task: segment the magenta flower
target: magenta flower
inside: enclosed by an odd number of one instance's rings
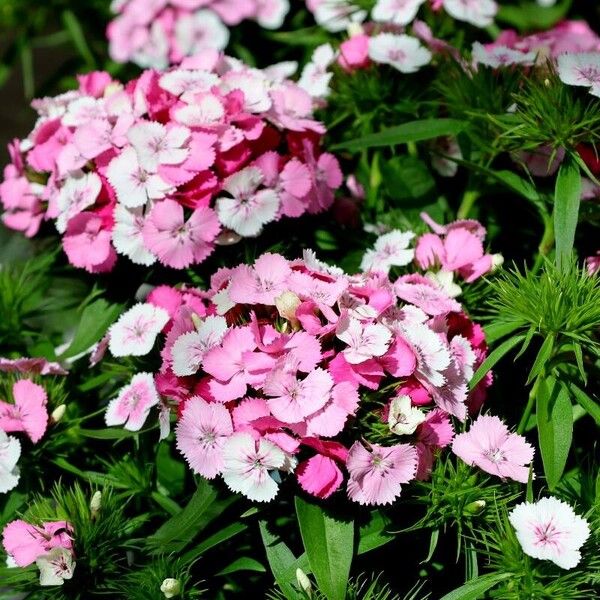
[[[213,242],[221,229],[216,214],[212,209],[204,207],[195,210],[187,221],[185,221],[183,207],[173,200],[167,199],[155,204],[146,221],[143,232],[144,241],[148,249],[157,256],[165,265],[177,268],[184,268],[194,263],[203,261],[214,249]]]
[[[0,429],[6,432],[25,432],[34,444],[42,438],[46,430],[48,417],[46,406],[47,402],[47,394],[43,387],[27,379],[23,379],[14,383],[12,390],[15,404],[0,401]]]
[[[512,479],[524,483],[528,482],[529,472],[529,465],[533,459],[534,449],[521,435],[510,433],[506,425],[497,416],[482,415],[472,423],[468,432],[457,435],[454,440],[452,447],[452,451],[467,464],[477,466],[486,472],[499,477]]]
[[[325,499],[332,495],[341,485],[343,481],[343,475],[335,460],[327,456],[318,454],[300,464],[296,470],[297,479],[303,489],[307,492],[319,498]]]
[[[375,505],[392,503],[401,493],[401,484],[407,483],[415,477],[418,459],[415,448],[407,444],[400,444],[389,447],[384,447],[373,443],[369,449],[356,441],[350,449],[346,466],[350,476],[347,486],[349,498],[362,504]]]
[[[187,400],[181,417],[176,428],[177,447],[183,455],[193,471],[209,479],[216,477],[223,469],[223,449],[226,441],[234,433],[230,413],[222,404],[208,403],[198,396],[194,396]]]

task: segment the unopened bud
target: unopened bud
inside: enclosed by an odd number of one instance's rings
[[[179,579],[169,578],[165,578],[160,587],[161,592],[163,592],[165,598],[171,598],[180,594],[181,590],[181,585]]]
[[[302,569],[297,568],[296,573],[296,577],[298,584],[303,591],[307,594],[309,598],[312,597],[312,587],[311,583],[309,579]]]
[[[496,270],[497,269],[501,266],[502,266],[504,262],[504,258],[502,254],[493,254],[492,257],[492,271]]]
[[[51,422],[56,423],[57,423],[62,419],[64,415],[66,410],[66,406],[65,404],[61,404],[56,408],[54,410],[51,414]]]
[[[299,323],[296,317],[296,311],[301,302],[300,298],[294,293],[290,291],[284,292],[275,299],[275,304],[281,317],[289,321],[293,327],[296,327]]]
[[[202,324],[202,320],[196,313],[192,313],[191,315],[191,319],[197,331],[199,330]]]
[[[347,27],[347,33],[349,37],[352,37],[363,34],[364,30],[361,24],[357,22],[351,22]]]
[[[478,515],[485,509],[486,505],[485,500],[477,500],[470,503],[464,507],[464,514],[474,516]]]
[[[102,493],[98,489],[93,495],[90,501],[90,505],[89,505],[92,518],[96,517],[101,508]]]

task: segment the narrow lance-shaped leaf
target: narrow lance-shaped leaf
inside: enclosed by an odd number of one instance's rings
[[[459,588],[443,596],[440,600],[478,600],[484,597],[483,595],[502,581],[512,576],[512,573],[495,573],[481,576],[468,582]]]
[[[579,167],[571,157],[567,156],[561,166],[557,178],[555,192],[554,219],[554,225],[556,245],[556,261],[559,268],[565,270],[568,266],[573,247],[578,220],[582,184],[580,171]]]
[[[520,335],[510,338],[504,342],[493,351],[489,355],[476,371],[470,383],[470,388],[473,389],[495,365],[498,362],[509,352],[522,341],[525,339],[526,335]]]

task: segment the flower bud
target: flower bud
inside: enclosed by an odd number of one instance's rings
[[[485,508],[486,504],[485,500],[477,500],[472,502],[465,506],[463,512],[465,515],[476,516],[480,514]]]
[[[309,598],[312,596],[312,587],[311,583],[309,579],[302,569],[298,568],[296,570],[296,576],[298,584],[303,591],[307,594]]]
[[[165,578],[160,587],[161,592],[163,592],[165,598],[171,598],[180,594],[181,590],[181,585],[179,579],[169,578]]]
[[[90,505],[89,505],[91,513],[92,518],[94,518],[100,510],[101,506],[102,493],[98,489],[93,495],[90,501]]]
[[[192,313],[190,316],[196,330],[198,331],[200,328],[202,324],[202,320],[196,313]]]
[[[504,264],[504,259],[503,255],[498,253],[499,254],[493,254],[492,257],[492,271],[494,271]]]
[[[62,419],[64,415],[66,410],[66,406],[65,404],[61,404],[56,408],[54,410],[51,414],[50,418],[52,423],[57,423]]]
[[[288,320],[294,328],[300,323],[296,317],[296,311],[301,302],[300,298],[294,293],[290,291],[286,291],[275,299],[275,304],[281,317]]]

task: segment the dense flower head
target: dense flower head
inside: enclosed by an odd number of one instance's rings
[[[180,62],[184,58],[207,48],[222,50],[228,45],[230,34],[227,26],[234,26],[245,20],[251,20],[268,29],[276,29],[281,26],[290,8],[289,0],[151,0],[115,0],[112,4],[113,12],[117,15],[107,28],[110,56],[117,62],[134,62],[144,68],[163,69]]]
[[[179,67],[163,72],[148,70],[125,86],[100,71],[80,77],[80,88],[55,97],[32,102],[40,117],[29,137],[10,144],[12,163],[7,166],[0,190],[4,224],[29,236],[35,235],[44,220],[52,220],[63,241],[63,248],[71,264],[95,274],[110,271],[121,254],[137,264],[148,266],[157,262],[178,270],[203,261],[220,245],[259,235],[266,225],[285,217],[292,218],[329,209],[343,178],[336,157],[319,149],[324,126],[313,118],[313,101],[309,93],[287,78],[296,68],[287,62],[261,70],[250,67],[215,50],[207,49],[191,58],[186,58]]]
[[[468,385],[484,336],[462,311],[461,306],[425,277],[423,285],[438,298],[432,313],[404,299],[405,293],[379,268],[353,276],[319,261],[311,251],[306,251],[303,259],[290,261],[278,254],[263,254],[252,263],[217,270],[207,291],[188,288],[157,287],[144,302],[129,310],[109,331],[109,346],[118,355],[148,353],[155,337],[163,338],[159,372],[137,374],[108,405],[105,422],[139,430],[149,415],[160,416],[162,436],[168,432],[169,412],[177,414],[176,445],[194,472],[210,479],[221,476],[229,488],[259,502],[271,500],[277,493],[281,473],[295,473],[300,485],[308,492],[325,499],[341,487],[348,471],[348,496],[361,503],[378,504],[391,502],[399,495],[401,487],[419,473],[423,479],[430,471],[435,451],[449,444],[452,436],[451,416],[464,421],[468,410]],[[388,406],[390,429],[383,444],[348,443],[348,431],[362,431],[360,440],[369,438],[373,421],[381,422],[381,404]],[[126,353],[122,325],[130,323],[132,310],[136,315],[159,316],[159,320],[139,327],[144,348],[135,341]],[[412,260],[412,251],[405,249],[413,234],[389,237],[401,245],[399,265]],[[375,392],[381,399],[376,403],[370,398]]]

